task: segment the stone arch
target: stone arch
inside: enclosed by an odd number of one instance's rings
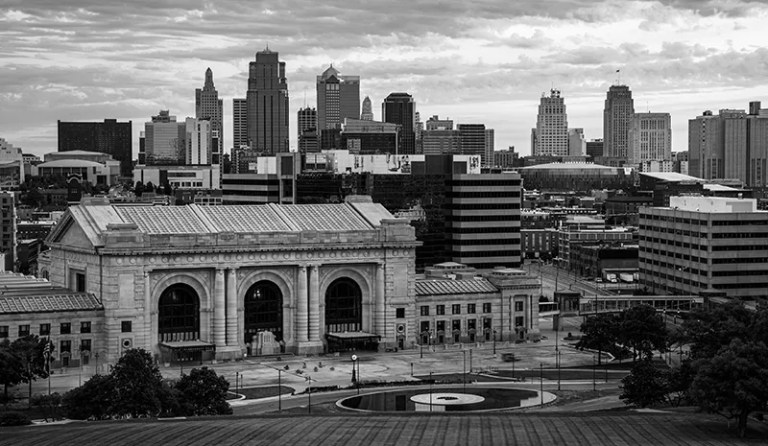
[[[244,294],[243,312],[244,318],[243,330],[245,343],[251,342],[252,337],[263,331],[268,331],[274,334],[276,341],[283,341],[284,324],[283,315],[283,304],[285,297],[276,283],[269,280],[261,280],[255,282]]]
[[[193,341],[200,338],[201,315],[200,306],[201,299],[196,291],[190,285],[179,283],[174,283],[163,290],[158,299],[158,333],[161,342],[184,341]]]
[[[238,338],[240,342],[244,342],[244,328],[245,322],[244,309],[244,305],[246,294],[252,286],[261,281],[266,281],[274,283],[279,289],[282,296],[282,306],[283,310],[282,319],[283,332],[282,335],[285,345],[292,345],[294,340],[294,321],[295,295],[294,290],[296,277],[295,273],[291,273],[287,270],[275,269],[259,269],[248,271],[242,271],[242,274],[238,273],[237,290],[238,322]],[[245,349],[244,343],[241,347]]]
[[[210,275],[212,271],[204,270],[197,272],[170,272],[160,276],[151,288],[151,317],[150,323],[151,347],[157,351],[159,340],[159,303],[162,293],[168,288],[177,284],[182,284],[191,287],[197,294],[199,301],[199,332],[200,340],[212,343],[211,317],[212,309],[210,298],[211,294],[208,288],[205,284],[210,282],[209,278],[200,276]]]
[[[374,292],[373,287],[374,282],[372,277],[375,273],[375,266],[364,266],[347,266],[335,267],[322,277],[320,285],[320,327],[326,331],[325,311],[326,299],[329,286],[339,279],[346,278],[356,283],[360,290],[361,294],[362,316],[362,331],[372,332],[373,328],[372,317],[373,313],[372,309]]]

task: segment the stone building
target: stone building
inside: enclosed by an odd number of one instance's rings
[[[415,317],[414,231],[407,221],[396,219],[380,205],[359,197],[342,204],[314,205],[206,206],[157,206],[113,205],[95,199],[70,208],[47,240],[51,250],[40,263],[41,274],[53,284],[98,296],[103,309],[103,334],[94,348],[104,352],[106,361],[114,362],[124,348],[139,347],[149,350],[165,362],[183,360],[234,359],[244,354],[315,353],[351,348],[392,347],[406,348],[418,339],[415,324],[402,323]]]

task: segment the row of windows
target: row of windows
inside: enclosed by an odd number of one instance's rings
[[[755,276],[763,276],[768,277],[768,271],[764,270],[758,271],[740,271],[729,270],[727,271],[713,271],[712,274],[713,277],[732,277]]]
[[[452,187],[469,186],[522,186],[522,180],[449,180],[447,182],[448,186]]]
[[[520,221],[520,215],[489,215],[491,216],[483,215],[474,216],[458,215],[449,215],[448,218],[450,221],[467,222],[475,222],[498,221]]]
[[[518,257],[522,254],[520,250],[496,251],[479,251],[475,252],[457,251],[453,250],[450,254],[454,257],[474,257],[478,258],[493,257]]]
[[[700,257],[687,254],[679,252],[672,252],[663,250],[646,248],[641,246],[639,250],[639,258],[643,259],[643,258],[647,259],[652,258],[643,254],[648,253],[653,254],[657,256],[661,256],[671,258],[676,258],[698,263],[702,263],[706,264],[708,260],[704,257]]]
[[[455,227],[451,229],[451,232],[455,234],[470,234],[481,233],[479,234],[488,233],[520,233],[520,228],[516,226],[506,226],[504,227],[467,227],[463,228],[459,227]]]
[[[706,270],[702,270],[688,266],[675,265],[675,264],[653,259],[639,258],[640,263],[646,263],[646,264],[660,267],[679,271],[681,273],[697,275],[706,275]]]
[[[39,326],[38,336],[49,336],[51,333],[51,323],[41,323]],[[18,337],[23,337],[31,334],[31,326],[28,324],[23,324],[18,326]],[[61,334],[72,334],[72,327],[70,322],[60,323],[59,332]],[[91,321],[83,321],[80,325],[80,333],[86,334],[91,332]],[[5,338],[9,337],[9,326],[0,326],[0,338]]]
[[[644,242],[654,243],[658,243],[670,246],[675,246],[690,249],[704,250],[704,251],[708,250],[706,245],[693,244],[686,242],[681,241],[677,239],[671,240],[661,238],[644,236],[639,236],[639,241]]]
[[[455,245],[464,246],[487,245],[520,245],[520,238],[508,239],[501,239],[497,238],[495,239],[479,239],[481,240],[473,239],[452,239],[451,244]]]
[[[453,192],[449,194],[451,198],[520,198],[520,191],[483,191],[481,192]]]

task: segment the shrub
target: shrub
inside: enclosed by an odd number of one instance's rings
[[[31,424],[31,420],[24,414],[16,412],[5,412],[0,414],[0,426],[20,426],[27,425]]]

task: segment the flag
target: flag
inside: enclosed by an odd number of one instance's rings
[[[618,69],[617,68],[616,73],[619,73],[621,71]]]

